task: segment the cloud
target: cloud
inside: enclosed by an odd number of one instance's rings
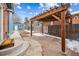
[[[27,6],[27,9],[31,9],[31,7],[29,6]]]
[[[36,11],[35,15],[39,14],[37,13]]]
[[[77,6],[79,4],[77,3],[71,3],[70,5],[72,6],[73,5]]]
[[[15,5],[18,9],[22,9],[22,8],[21,5],[20,7],[21,3],[15,3]]]
[[[51,6],[53,9],[56,5],[58,7],[60,6],[56,3],[44,3],[46,4],[40,3],[40,7],[42,11],[50,10]]]
[[[39,3],[39,7],[38,7],[41,11],[42,12],[46,10],[46,8],[45,3]]]
[[[44,4],[45,3],[39,3],[39,7],[37,8],[41,9],[45,7]]]
[[[79,4],[78,3],[74,3],[75,6]]]
[[[56,5],[58,7],[60,6],[56,3],[47,3],[45,4],[48,8],[53,7],[53,9]]]
[[[44,4],[43,3],[39,3],[40,7],[44,7]]]
[[[70,7],[69,10],[71,13],[73,11]]]
[[[18,9],[22,9],[22,7],[18,5],[17,6]]]
[[[20,5],[22,3],[15,3],[15,5]]]
[[[71,7],[73,4],[74,3],[70,3]]]
[[[29,14],[33,14],[31,11]]]
[[[19,13],[23,14],[27,13],[24,11],[19,11]]]

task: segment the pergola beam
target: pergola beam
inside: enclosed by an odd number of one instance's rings
[[[32,25],[33,21],[31,21],[30,25],[31,23],[31,37],[32,35]]]
[[[66,32],[66,23],[65,19],[66,15],[66,11],[62,11],[61,14],[61,24],[60,22],[61,26],[61,44],[62,52],[65,52],[65,44]]]
[[[42,21],[42,35],[44,33],[43,29],[44,25]]]

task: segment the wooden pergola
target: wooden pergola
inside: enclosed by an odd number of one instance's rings
[[[31,37],[32,35],[32,25],[33,21],[39,21],[44,22],[55,21],[59,21],[61,26],[61,48],[62,52],[65,52],[65,45],[66,31],[66,18],[70,18],[70,26],[71,28],[70,27],[71,32],[70,33],[72,34],[73,29],[72,31],[73,27],[72,26],[72,17],[69,16],[71,16],[69,12],[68,11],[69,6],[70,8],[70,4],[65,4],[61,6],[50,10],[41,14],[31,18],[30,21],[31,19]],[[43,23],[42,25],[42,34],[43,32]],[[71,36],[72,36],[73,35],[71,35]]]

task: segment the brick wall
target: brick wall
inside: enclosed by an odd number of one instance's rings
[[[5,3],[3,5],[3,32],[5,32],[3,33],[8,32],[8,16],[7,7]],[[5,36],[4,35],[4,37],[5,37]]]

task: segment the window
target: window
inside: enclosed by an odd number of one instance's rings
[[[75,15],[74,20],[78,20],[78,16],[76,16]]]

